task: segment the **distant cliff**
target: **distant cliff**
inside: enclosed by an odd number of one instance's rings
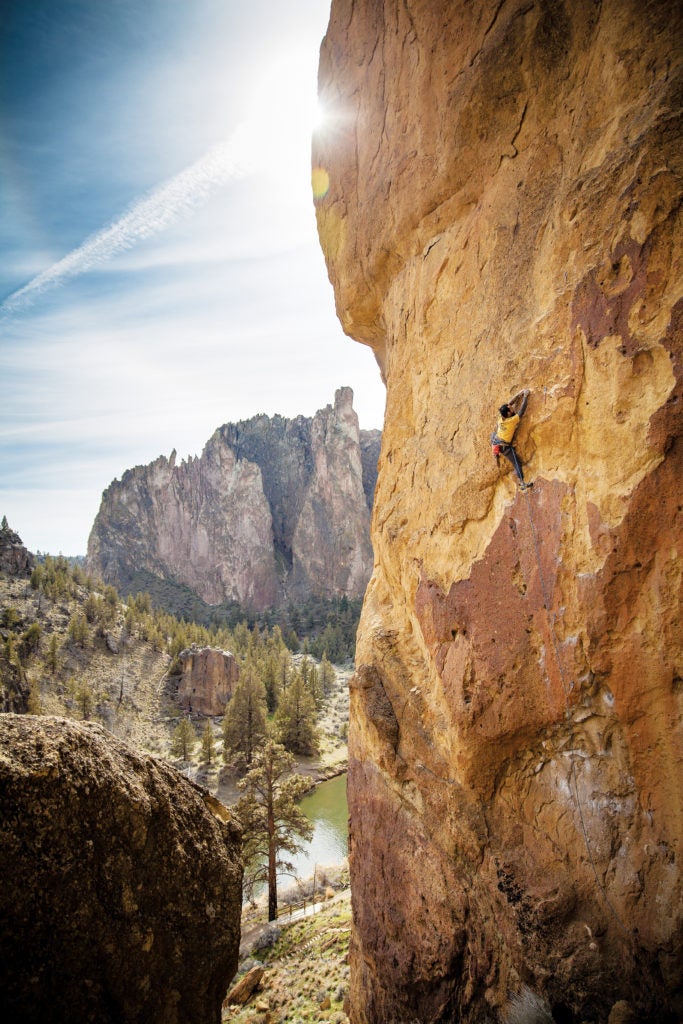
[[[129,470],[107,487],[88,542],[87,568],[125,592],[134,575],[141,570],[186,585],[210,605],[231,599],[256,611],[309,597],[361,596],[373,565],[369,523],[381,432],[359,430],[350,387],[337,390],[334,405],[318,411],[313,418],[258,415],[248,420],[220,427],[207,443],[201,455],[176,465],[175,454]]]
[[[342,326],[354,338],[372,346],[383,368],[388,395],[372,528],[376,562],[361,616],[351,697],[348,782],[354,934],[351,945],[350,1017],[353,1024],[510,1021],[508,1000],[527,986],[558,1022],[683,1021],[683,49],[683,5],[669,0],[481,0],[333,0],[319,71],[321,100],[338,118],[317,135],[313,158],[330,183],[317,205],[318,226]],[[532,392],[516,441],[534,490],[522,494],[504,459],[498,467],[488,444],[499,406],[523,386]]]

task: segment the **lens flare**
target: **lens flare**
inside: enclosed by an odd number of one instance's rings
[[[330,183],[328,171],[321,167],[314,167],[312,171],[311,180],[312,188],[314,199],[319,200],[325,197],[329,189]]]

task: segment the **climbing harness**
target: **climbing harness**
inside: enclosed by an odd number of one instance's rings
[[[575,686],[572,680],[568,685],[562,660],[555,628],[555,617],[551,614],[549,597],[543,573],[539,545],[527,488],[521,488],[525,498],[528,513],[544,605],[549,626],[554,650],[565,699],[565,715],[568,726],[571,751],[571,775],[573,782],[575,799],[583,838],[591,868],[598,888],[607,907],[621,930],[630,938],[631,932],[622,921],[607,893],[606,889],[599,876],[592,852],[583,813],[579,792],[575,758],[573,753],[574,743],[574,735],[569,700],[569,695]]]

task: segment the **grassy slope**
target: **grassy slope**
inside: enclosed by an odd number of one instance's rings
[[[278,923],[279,935],[273,945],[260,950],[240,966],[242,973],[260,962],[266,969],[261,984],[247,1006],[240,1008],[224,1005],[222,1020],[231,1024],[308,1024],[313,1021],[328,1024],[345,1024],[348,1019],[342,1007],[348,988],[348,950],[351,919],[349,891],[333,899],[320,913],[289,924]]]

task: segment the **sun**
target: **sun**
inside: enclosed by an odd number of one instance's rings
[[[326,122],[327,113],[318,100],[316,79],[317,69],[308,51],[288,51],[287,55],[266,63],[268,69],[250,88],[240,134],[241,156],[254,172],[290,180],[293,175],[310,174],[310,153],[313,133],[320,130]]]

